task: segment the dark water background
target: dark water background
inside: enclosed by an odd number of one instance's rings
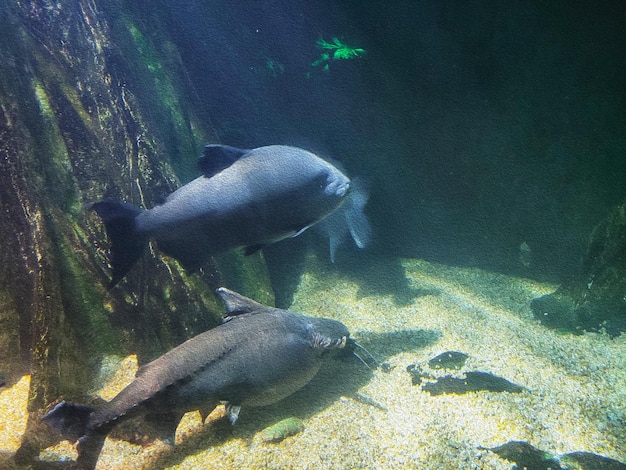
[[[626,193],[626,63],[625,8],[622,2],[573,2],[307,1],[162,2],[127,4],[145,34],[158,35],[163,24],[179,51],[195,96],[194,106],[222,143],[245,147],[274,143],[298,144],[343,162],[350,174],[363,176],[373,184],[368,212],[376,232],[372,253],[387,257],[418,257],[458,265],[473,265],[554,280],[569,276],[580,263],[591,229],[613,206],[622,202]],[[322,52],[315,41],[336,37],[368,53],[353,60],[331,61],[328,72],[311,65]],[[519,261],[521,243],[529,246],[533,259],[527,267]],[[195,154],[178,166],[184,180],[195,175],[188,172]],[[268,60],[279,65],[270,70]]]

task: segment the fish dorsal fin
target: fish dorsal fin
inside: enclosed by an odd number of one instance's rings
[[[221,287],[216,290],[216,294],[220,297],[225,304],[228,316],[240,315],[243,314],[266,309],[267,307],[249,298],[223,287]]]
[[[248,149],[241,149],[231,146],[216,144],[205,145],[204,154],[198,161],[198,166],[200,170],[205,177],[209,177],[213,176],[234,163],[249,151]]]

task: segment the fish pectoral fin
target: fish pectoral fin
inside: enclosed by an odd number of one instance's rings
[[[225,401],[227,402],[221,402],[225,405],[226,409],[226,415],[228,418],[231,425],[234,425],[238,418],[240,413],[241,407],[241,406],[230,404],[232,403]]]
[[[294,238],[298,236],[308,229],[311,226],[306,226],[294,232],[290,237],[290,238]]]
[[[230,166],[251,150],[246,149],[241,149],[234,147],[225,145],[213,144],[209,145],[205,146],[204,155],[198,161],[198,166],[200,170],[205,177],[209,178]]]
[[[178,260],[186,270],[193,271],[200,269],[208,259],[210,254],[206,248],[207,244],[205,241],[199,241],[195,240],[189,241],[169,241],[157,240],[158,247],[161,252]]]

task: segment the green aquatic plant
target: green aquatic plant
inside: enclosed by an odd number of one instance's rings
[[[362,56],[367,53],[364,49],[350,46],[344,43],[339,38],[333,37],[330,43],[321,38],[316,42],[317,46],[324,50],[320,55],[320,57],[311,64],[313,67],[322,66],[325,71],[329,70],[329,64],[331,60],[343,60],[354,59]]]
[[[266,65],[267,69],[271,72],[273,76],[277,76],[279,73],[283,73],[285,70],[284,66],[280,63],[272,59],[267,59],[266,61]]]
[[[333,51],[333,60],[351,59],[356,58],[365,54],[367,52],[361,48],[355,48],[343,43],[335,36],[330,43],[321,38],[317,41],[317,45],[323,49],[325,49]]]

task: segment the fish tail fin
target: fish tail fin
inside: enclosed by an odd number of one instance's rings
[[[112,268],[112,278],[108,285],[108,289],[113,288],[128,272],[141,255],[147,243],[145,238],[137,234],[135,219],[143,210],[131,204],[112,200],[105,200],[90,205],[102,219],[111,244],[110,253],[110,261]]]
[[[109,430],[104,428],[95,430],[90,429],[90,418],[95,408],[63,401],[57,405],[40,420],[56,431],[60,433],[63,438],[73,442],[78,441],[78,451],[79,455],[76,463],[78,468],[82,470],[86,470],[95,468],[101,450]]]
[[[88,431],[89,421],[90,417],[94,410],[93,408],[63,401],[57,405],[40,420],[61,434],[64,438],[74,442],[86,435]]]

